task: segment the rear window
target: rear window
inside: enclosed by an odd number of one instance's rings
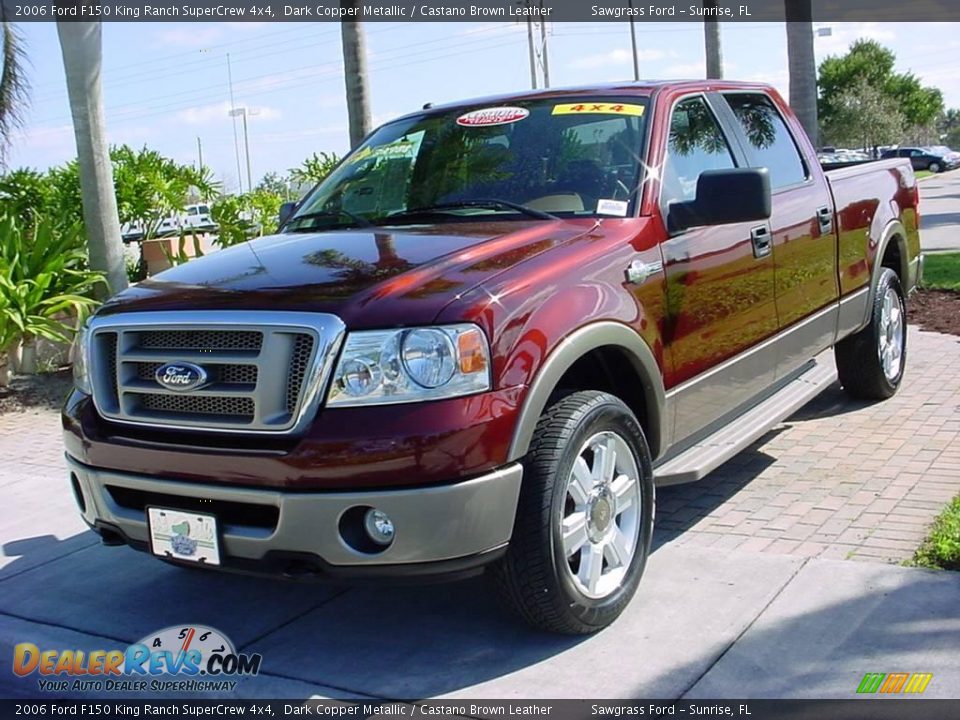
[[[724,96],[739,121],[748,142],[746,150],[751,167],[765,167],[769,169],[772,190],[803,183],[809,176],[796,144],[785,122],[769,98],[761,93],[731,93]]]

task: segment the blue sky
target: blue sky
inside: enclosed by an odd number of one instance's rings
[[[197,137],[201,137],[204,161],[230,191],[237,189],[237,170],[227,71],[227,52],[231,60],[235,103],[260,111],[248,120],[254,183],[267,171],[285,171],[315,151],[346,151],[348,144],[339,26],[331,23],[105,23],[103,82],[110,142],[149,146],[183,162],[197,161]],[[529,88],[526,24],[367,23],[366,28],[374,124],[418,108],[424,104]],[[51,22],[20,25],[32,64],[32,99],[24,132],[14,140],[9,165],[46,168],[76,155],[56,30]],[[875,38],[896,51],[899,70],[909,70],[943,90],[948,106],[960,107],[960,37],[957,24],[840,23],[831,25],[832,36],[816,38],[817,59],[844,51],[857,37]],[[628,24],[548,23],[549,66],[553,87],[633,78]],[[787,94],[785,27],[774,23],[729,23],[722,27],[726,77],[770,82]],[[641,78],[703,77],[702,27],[692,23],[637,23]]]

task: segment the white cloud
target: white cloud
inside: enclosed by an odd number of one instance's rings
[[[670,79],[697,79],[704,78],[706,74],[706,69],[705,60],[702,59],[696,62],[681,63],[668,66],[665,70],[665,78]],[[735,74],[738,64],[724,59],[723,64],[724,77],[734,79],[745,79]]]
[[[72,125],[68,124],[63,125],[28,128],[14,135],[14,149],[21,150],[27,147],[37,150],[60,150],[72,146],[75,141]]]
[[[231,106],[227,100],[222,102],[192,107],[175,113],[174,117],[177,121],[194,126],[213,124],[227,120]],[[252,119],[268,121],[278,119],[282,116],[280,110],[267,106],[258,106],[250,103]],[[239,108],[247,105],[239,99],[234,105]]]
[[[329,126],[300,130],[294,130],[285,132],[269,133],[257,133],[256,138],[258,142],[280,143],[293,142],[299,142],[321,136],[337,134],[348,135],[348,129],[346,125],[333,125]]]
[[[570,67],[574,69],[598,69],[613,66],[622,66],[631,64],[633,56],[632,51],[622,48],[617,48],[607,52],[584,56],[570,63]],[[663,51],[655,49],[640,49],[637,53],[638,60],[642,62],[662,59],[666,56]]]
[[[815,35],[815,48],[818,58],[845,53],[851,44],[858,39],[869,39],[881,42],[888,42],[896,39],[896,32],[892,30],[889,23],[868,23],[818,23],[817,29],[830,28],[831,35],[824,36]]]

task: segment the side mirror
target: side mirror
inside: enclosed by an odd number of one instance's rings
[[[667,222],[670,232],[679,232],[692,227],[726,224],[769,219],[771,212],[771,194],[768,168],[737,168],[733,169],[703,171],[698,178],[696,196],[692,201],[672,203],[669,207]]]
[[[285,202],[280,206],[279,213],[279,224],[281,227],[293,213],[297,204],[296,202]]]

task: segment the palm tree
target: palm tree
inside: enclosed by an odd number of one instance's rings
[[[25,56],[19,35],[11,23],[2,20],[2,71],[0,71],[0,163],[1,165],[14,130],[22,124],[23,112],[27,100],[28,84],[25,72]],[[0,19],[5,11],[0,6]]]
[[[105,273],[109,284],[109,292],[115,293],[127,287],[128,283],[124,260],[110,154],[106,135],[101,80],[102,38],[100,22],[58,22],[57,27],[66,75],[68,93],[77,147],[84,221],[87,235],[90,267]]]
[[[789,80],[789,101],[814,146],[818,145],[817,78],[814,50],[814,33],[812,19],[811,0],[785,0]]]
[[[721,40],[720,33],[720,24],[715,14],[707,14],[704,20],[704,35],[706,62],[706,77],[710,79],[719,79],[723,78]],[[705,10],[717,11],[718,0],[702,0],[702,5]]]
[[[370,130],[371,121],[369,104],[365,46],[362,24],[357,21],[342,21],[341,26],[345,80],[351,147],[356,147]],[[359,14],[360,0],[344,0],[343,6],[356,8]]]

